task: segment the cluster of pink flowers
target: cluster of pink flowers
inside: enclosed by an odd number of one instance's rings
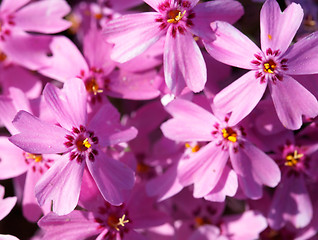
[[[313,0],[283,1],[270,0],[250,2],[244,5],[238,0],[114,0],[80,0],[72,5],[64,0],[3,0],[0,4],[0,123],[3,128],[0,140],[0,180],[13,179],[12,184],[16,196],[4,196],[8,182],[0,182],[0,221],[8,214],[15,205],[21,206],[23,217],[38,227],[31,240],[190,240],[317,239],[318,224],[318,122],[318,4]],[[28,239],[19,231],[20,225],[18,217],[15,221],[16,233],[0,228],[0,240]],[[250,5],[255,16],[245,14]],[[260,27],[253,25],[254,19],[259,19]]]

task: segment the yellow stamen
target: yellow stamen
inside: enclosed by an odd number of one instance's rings
[[[269,33],[268,35],[268,39],[271,40],[272,38],[272,37]]]
[[[299,161],[299,159],[303,157],[305,155],[303,154],[298,154],[297,150],[295,150],[293,154],[288,154],[286,157],[285,167],[286,166],[290,166],[288,167],[296,166]]]
[[[43,158],[42,159],[42,155],[38,154],[35,154],[27,153],[26,156],[27,159],[32,159],[36,162],[41,162]]]
[[[270,59],[269,61],[263,64],[264,68],[264,70],[263,68],[264,72],[271,73],[271,74],[275,72],[274,71],[276,67],[276,63],[272,60]]]
[[[86,138],[85,140],[84,138],[83,144],[87,149],[91,147],[91,145],[88,140],[88,138]]]
[[[184,10],[181,14],[181,11],[177,10],[171,10],[168,14],[169,18],[170,17],[167,21],[169,23],[176,23],[180,21],[185,14],[186,12],[186,10]]]
[[[231,128],[223,128],[222,131],[223,138],[228,140],[234,143],[235,142],[237,141],[237,133]]]
[[[125,218],[125,214],[121,217],[123,218],[119,218],[119,222],[118,222],[117,226],[119,226],[119,225],[124,227],[124,224],[129,222],[129,220],[128,219],[124,220]],[[119,231],[118,227],[117,229],[115,229]]]
[[[187,148],[191,148],[191,150],[194,154],[194,152],[198,152],[200,149],[200,147],[197,143],[193,148],[189,143],[185,143],[185,147]]]
[[[90,80],[86,82],[85,87],[86,85],[86,90],[89,92],[93,92],[94,95],[98,95],[96,94],[101,93],[104,91],[101,89],[99,89],[99,86],[95,78],[91,78]]]

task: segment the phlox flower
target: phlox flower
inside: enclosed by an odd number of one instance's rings
[[[150,227],[161,225],[168,220],[167,216],[162,212],[153,208],[154,200],[146,196],[143,184],[137,184],[133,190],[129,198],[121,206],[113,206],[106,202],[99,193],[96,187],[91,182],[89,175],[84,175],[83,182],[84,184],[81,193],[79,205],[86,211],[76,210],[65,216],[58,216],[54,213],[50,213],[42,218],[38,224],[44,232],[44,239],[56,240],[61,239],[69,240],[74,239],[97,239],[120,240],[146,240],[142,233],[142,231]]]
[[[274,188],[280,181],[280,171],[277,165],[272,159],[246,139],[246,134],[243,127],[238,125],[229,125],[227,116],[223,119],[219,119],[207,110],[191,102],[185,100],[177,99],[167,105],[166,110],[174,117],[161,125],[161,129],[166,137],[176,141],[197,141],[208,142],[195,155],[181,165],[178,171],[180,183],[186,186],[194,183],[194,197],[199,198],[204,197],[210,200],[217,201],[224,201],[225,196],[233,196],[236,192],[238,182],[244,193],[249,198],[256,199],[262,197],[262,186],[266,185]],[[229,158],[231,162],[231,168],[226,164]]]
[[[51,0],[35,1],[31,2],[31,0],[3,0],[0,6],[0,51],[5,56],[7,55],[11,61],[15,62],[33,70],[43,66],[43,62],[46,58],[47,48],[51,37],[43,35],[38,35],[27,33],[29,32],[42,33],[46,34],[57,33],[66,29],[70,26],[71,23],[62,18],[70,11],[70,7],[65,0]]]
[[[119,62],[124,62],[133,58],[142,53],[161,38],[165,36],[164,54],[163,59],[165,80],[168,87],[174,94],[179,94],[186,86],[193,91],[196,92],[203,90],[207,76],[205,63],[199,47],[193,37],[195,35],[205,40],[211,40],[214,36],[209,26],[210,22],[217,20],[224,20],[232,23],[238,20],[241,16],[243,12],[242,6],[239,2],[230,0],[218,0],[197,4],[199,0],[144,0],[157,12],[149,12],[124,15],[109,22],[104,29],[104,36],[107,41],[115,44],[112,54],[112,58]]]
[[[281,168],[282,174],[282,179],[275,191],[269,211],[268,216],[268,220],[270,227],[277,230],[288,224],[292,224],[297,229],[306,227],[311,222],[313,215],[313,206],[309,192],[309,185],[316,180],[318,171],[316,170],[317,164],[317,156],[318,144],[304,145],[293,142],[286,143],[283,147],[282,146],[274,157]]]
[[[53,164],[54,160],[59,158],[59,156],[54,154],[35,154],[28,152],[26,152],[11,143],[6,136],[0,136],[0,155],[1,159],[0,164],[0,179],[4,179],[15,178],[24,174],[25,182],[23,188],[22,209],[24,217],[29,221],[37,221],[41,216],[43,211],[49,211],[49,206],[48,205],[41,209],[38,205],[34,192],[35,185],[42,176],[50,167]],[[13,88],[10,88],[10,97],[0,96],[0,108],[1,118],[0,118],[7,129],[12,135],[18,133],[17,129],[12,124],[15,114],[20,110],[24,110],[32,113],[37,111],[39,99],[33,99],[33,101],[29,100],[21,90]]]
[[[50,44],[50,48],[52,56],[46,59],[45,67],[41,68],[39,72],[44,75],[56,80],[63,82],[70,78],[78,77],[84,81],[90,102],[93,104],[102,103],[103,97],[107,95],[114,97],[133,99],[147,99],[157,97],[160,93],[156,86],[161,82],[161,78],[157,77],[157,71],[153,69],[148,69],[153,67],[146,64],[140,64],[140,62],[135,62],[135,65],[142,65],[144,69],[139,68],[139,73],[132,72],[129,66],[127,70],[117,63],[110,59],[112,45],[104,42],[102,38],[101,33],[96,27],[92,27],[89,32],[85,35],[83,43],[83,55],[78,49],[73,42],[63,36],[55,37]]]
[[[276,0],[267,0],[263,5],[260,16],[261,42],[261,50],[253,42],[231,25],[225,22],[215,22],[210,25],[216,35],[216,39],[206,44],[206,48],[211,55],[218,60],[230,65],[251,70],[217,94],[214,99],[215,105],[224,112],[232,112],[228,123],[233,126],[250,113],[261,99],[267,87],[268,86],[278,116],[283,125],[289,129],[299,129],[302,124],[302,115],[309,117],[315,117],[318,113],[318,103],[316,99],[310,92],[294,79],[293,75],[301,75],[318,73],[318,68],[316,63],[318,60],[318,31],[302,39],[290,47],[289,46],[303,19],[303,11],[300,5],[293,3],[288,6],[282,13]]]
[[[134,175],[132,170],[124,164],[117,160],[111,158],[104,152],[104,148],[118,143],[128,141],[136,136],[137,132],[135,128],[122,127],[119,121],[119,114],[110,103],[106,103],[96,112],[92,118],[88,118],[87,111],[87,93],[83,81],[75,78],[65,82],[63,90],[61,90],[51,84],[47,84],[44,90],[43,95],[49,108],[55,116],[58,126],[41,120],[30,114],[24,111],[20,111],[16,116],[13,122],[15,128],[20,132],[10,137],[10,141],[18,146],[25,151],[35,154],[56,153],[64,153],[61,160],[57,161],[41,179],[37,184],[35,188],[36,196],[40,205],[52,201],[53,205],[53,211],[59,214],[66,214],[72,211],[75,207],[78,200],[83,172],[87,166],[103,196],[111,204],[118,205],[123,202],[123,193],[133,187],[134,181]]]

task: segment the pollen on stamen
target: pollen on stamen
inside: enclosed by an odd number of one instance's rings
[[[237,134],[233,129],[228,127],[229,128],[223,128],[222,131],[223,138],[229,140],[229,141],[234,143],[237,142]]]
[[[268,39],[271,40],[272,39],[272,35],[268,34]]]
[[[287,155],[285,159],[286,159],[285,166],[287,166],[291,167],[296,166],[299,161],[304,155],[305,154],[299,154],[297,150],[294,151],[294,152]]]

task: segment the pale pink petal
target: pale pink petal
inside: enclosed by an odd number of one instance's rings
[[[71,26],[71,22],[65,20],[62,18],[72,10],[65,0],[42,0],[44,1],[34,2],[29,4],[16,12],[15,19],[14,19],[18,27],[19,27],[26,31],[39,32],[48,34],[52,33],[56,33],[65,30]]]
[[[177,176],[178,175],[177,170],[178,164],[174,164],[171,166],[161,175],[156,177],[149,180],[146,186],[147,194],[150,196],[156,196],[158,199],[158,201],[162,201],[173,196],[179,192],[183,189],[183,187],[179,182]]]
[[[43,88],[42,83],[42,82],[38,76],[32,72],[24,68],[17,65],[10,65],[12,66],[7,66],[3,69],[0,69],[1,72],[2,70],[2,74],[0,74],[0,80],[2,84],[3,92],[4,96],[5,95],[9,94],[9,88],[17,88],[22,90],[26,96],[33,99],[37,97],[41,94]],[[23,81],[20,80],[23,79]]]
[[[81,182],[84,169],[85,165],[85,162],[80,163],[76,160],[70,161],[68,154],[56,162],[55,162],[53,166],[46,172],[36,185],[35,190],[35,194],[38,201],[41,206],[45,203],[51,203],[53,212],[57,213],[59,215],[64,215],[70,213],[76,207],[78,200],[81,186]]]
[[[310,92],[294,79],[287,75],[283,75],[283,81],[277,81],[276,84],[271,83],[270,86],[271,94],[277,114],[280,120],[285,127],[289,129],[295,130],[300,128],[302,124],[302,116],[313,117],[317,116],[318,112],[318,103],[315,97]]]
[[[269,0],[264,3],[260,14],[261,46],[264,53],[267,49],[270,48],[274,51],[279,50],[283,54],[289,46],[295,35],[303,19],[304,14],[301,5],[293,3],[288,6],[282,14],[279,4],[274,0]]]
[[[0,239],[3,240],[20,240],[16,237],[11,235],[1,234],[0,235]]]
[[[71,133],[64,129],[55,125],[48,123],[44,122],[30,114],[24,111],[17,112],[18,113],[13,121],[13,125],[22,133],[20,133],[9,138],[10,141],[25,151],[31,153],[60,153],[67,152],[68,148],[64,144],[65,140],[66,142],[65,136]]]
[[[194,182],[194,189],[193,196],[196,198],[200,198],[205,196],[211,192],[218,184],[221,179],[224,169],[228,159],[228,152],[221,149],[218,145],[217,147],[213,141],[209,145],[210,150],[204,149],[205,152],[209,152],[209,156],[199,156],[203,158],[200,160],[205,162],[198,171],[194,174],[193,178]],[[195,158],[198,159],[198,153]],[[202,148],[199,152],[203,150]]]
[[[64,82],[67,80],[81,75],[82,70],[86,75],[89,70],[85,59],[74,43],[66,37],[61,36],[54,37],[50,44],[50,48],[53,56],[47,58],[46,62],[47,67],[41,68],[39,72],[46,76],[59,81]]]
[[[220,147],[216,146],[214,142],[212,142],[207,145],[203,147],[188,160],[180,162],[178,171],[180,183],[185,186],[189,185],[193,183],[197,184],[196,181],[201,184],[195,187],[198,189],[195,191],[207,191],[205,195],[209,193],[215,186],[217,182],[221,176],[223,169],[219,169],[226,164],[229,155],[223,152]],[[208,174],[211,178],[207,182],[203,183],[199,180],[204,174],[206,178]],[[208,167],[211,171],[206,171]]]
[[[64,216],[59,216],[51,212],[42,218],[38,223],[41,229],[45,230],[45,234],[42,240],[67,240],[82,239],[86,239],[93,236],[96,236],[103,230],[98,228],[99,223],[95,222],[93,214],[90,212],[76,210]]]
[[[221,176],[217,184],[212,191],[205,196],[204,195],[204,199],[215,202],[224,202],[227,195],[228,196],[233,197],[237,191],[238,185],[238,181],[237,176],[234,171],[227,166],[226,165]]]
[[[172,34],[173,27],[169,27],[167,35],[165,44],[164,57],[164,68],[165,80],[168,87],[172,92],[179,92],[175,90],[183,88],[177,86],[182,80],[185,81],[187,87],[194,92],[202,91],[204,87],[207,80],[207,72],[205,62],[200,49],[190,32],[186,31],[182,34],[178,31],[176,31],[175,38]],[[174,83],[174,81],[180,73],[181,75],[181,80],[178,76],[178,81]]]
[[[226,22],[217,21],[210,24],[215,36],[215,40],[206,42],[205,40],[204,45],[209,54],[217,60],[226,64],[237,67],[247,69],[255,69],[255,66],[251,62],[256,59],[254,54],[261,53],[261,50],[246,36],[230,24]]]
[[[58,122],[63,127],[70,130],[74,127],[77,127],[81,125],[85,126],[87,119],[87,92],[84,83],[81,79],[74,78],[65,82],[64,87],[62,91],[52,84],[48,83],[45,88],[43,92],[44,97],[46,102],[55,116]]]
[[[230,146],[230,157],[232,166],[238,177],[239,182],[240,186],[247,197],[253,199],[259,199],[262,195],[262,190],[263,184],[273,187],[277,185],[280,180],[280,171],[276,163],[263,152],[248,142],[244,142],[244,146],[238,149],[238,151],[233,149],[233,145]]]
[[[12,99],[7,97],[1,96],[0,99],[0,118],[2,123],[12,135],[18,133],[17,129],[13,126],[12,122],[18,110],[19,109],[16,109],[12,100]]]
[[[312,218],[313,210],[310,198],[304,179],[302,175],[298,176],[291,174],[288,177],[286,172],[281,183],[277,188],[274,195],[270,210],[268,216],[268,220],[270,227],[276,230],[281,228],[288,222],[293,224],[297,228],[302,228],[308,225]]]
[[[313,74],[318,73],[317,65],[318,57],[318,32],[314,32],[313,34],[307,36],[294,44],[286,53],[283,57],[288,59],[287,64],[288,68],[285,72],[288,74],[294,75],[309,74]]]
[[[112,97],[119,98],[137,100],[144,100],[151,99],[155,98],[161,94],[159,87],[163,81],[163,77],[159,76],[156,70],[152,70],[140,73],[133,73],[121,70],[122,71],[115,71],[109,76],[110,82],[107,88],[107,95]]]
[[[219,121],[211,113],[189,101],[185,100],[177,99],[170,103],[165,109],[175,118],[169,120],[161,125],[161,129],[166,137],[174,140],[183,141],[212,141],[212,136],[211,132],[216,129],[212,126]]]
[[[1,220],[8,215],[16,203],[17,199],[17,197],[8,197],[4,199],[2,199],[4,195],[4,188],[1,184],[0,186],[0,198],[1,196],[0,203],[0,220]]]
[[[191,29],[192,33],[206,41],[209,41],[213,40],[214,35],[211,30],[210,23],[216,21],[225,21],[233,24],[243,15],[244,11],[243,6],[238,1],[228,0],[216,0],[197,4],[193,9],[194,14],[195,12],[195,17],[192,19],[193,25]]]
[[[7,137],[0,137],[0,179],[7,179],[15,177],[20,175],[26,172],[28,168],[28,166],[25,161],[25,159],[23,156],[23,151],[10,142],[9,141]]]
[[[225,217],[221,220],[223,221],[222,230],[223,230],[225,235],[227,235],[231,236],[231,240],[252,239],[257,239],[260,237],[260,233],[267,228],[267,222],[265,217],[260,213],[255,211],[249,210],[240,215],[228,216]]]
[[[163,59],[162,54],[163,56],[164,47],[165,37],[161,37],[161,38],[144,52],[131,60],[124,63],[122,63],[118,64],[118,67],[122,70],[128,71],[131,72],[141,72],[146,70],[150,70],[161,65],[162,65]]]
[[[135,57],[143,52],[160,39],[161,36],[165,35],[166,32],[160,29],[160,22],[156,22],[156,20],[154,20],[160,16],[156,13],[150,12],[144,12],[146,13],[131,14],[125,15],[112,21],[108,23],[103,32],[104,37],[107,41],[115,44],[111,57],[116,61],[121,62],[125,62]]]
[[[31,166],[28,172],[27,171],[26,177],[23,195],[22,207],[23,215],[28,221],[33,222],[37,222],[41,216],[42,214],[42,210],[39,205],[35,197],[35,191],[34,193],[35,186],[38,181],[42,176],[42,174],[38,171],[33,171]]]
[[[123,203],[124,199],[124,191],[132,189],[134,182],[134,174],[132,170],[127,166],[121,162],[110,158],[104,154],[99,150],[99,154],[93,162],[88,159],[87,164],[89,170],[105,200],[112,204],[117,206]]]
[[[116,108],[109,103],[107,103],[102,106],[89,123],[88,129],[93,130],[98,135],[99,139],[99,143],[102,146],[108,146],[128,141],[136,137],[138,131],[133,127],[125,127],[120,124],[119,119],[119,114]]]
[[[215,106],[223,113],[227,113],[232,112],[230,119],[228,124],[232,126],[237,124],[251,112],[255,107],[261,99],[266,89],[267,83],[260,83],[260,81],[255,78],[255,71],[250,71],[224,89],[215,96],[214,101]]]
[[[32,0],[3,0],[1,4],[0,10],[2,11],[6,11],[10,13],[12,13],[16,11],[18,9],[25,5]]]
[[[95,27],[91,27],[89,31],[84,37],[83,43],[84,47],[83,52],[84,50],[84,55],[88,62],[91,68],[92,67],[93,67],[97,69],[101,69],[104,75],[108,75],[115,67],[115,63],[110,57],[113,45],[106,42],[105,42],[102,36],[101,30],[99,30]]]
[[[47,65],[47,54],[49,50],[49,45],[53,36],[41,35],[33,35],[17,30],[13,30],[11,34],[7,41],[0,42],[0,46],[12,61],[16,63],[32,70],[37,70]]]

